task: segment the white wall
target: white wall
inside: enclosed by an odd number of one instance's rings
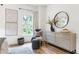
[[[0,36],[3,37],[1,36],[5,37],[5,8],[14,9],[14,10],[18,10],[18,26],[19,24],[18,29],[22,29],[21,28],[21,24],[19,14],[19,8],[29,9],[30,10],[37,11],[38,10],[37,7],[32,6],[28,5],[20,4],[7,4],[9,5],[4,4],[3,6],[0,6]],[[22,36],[19,34],[19,33],[22,31],[18,30],[18,34],[19,35],[13,36],[6,36],[9,46],[11,44],[17,44],[17,38]],[[30,39],[28,36],[25,41],[27,41],[27,39]],[[37,23],[37,25],[38,25],[38,24]]]
[[[67,28],[73,32],[74,32],[78,35],[77,36],[76,40],[77,38],[76,43],[76,49],[78,54],[79,52],[79,25],[78,27],[79,23],[79,5],[67,5],[69,4],[65,5],[57,4],[59,5],[48,5],[47,10],[47,17],[50,16],[51,18],[52,19],[53,19],[55,14],[60,11],[66,11],[69,15],[69,22],[67,26],[68,27],[64,27]],[[56,31],[61,30],[61,29],[56,28]]]
[[[38,11],[39,21],[38,19],[39,23],[39,28],[43,28],[45,26],[47,17],[46,18],[47,14],[46,9],[47,11],[46,6],[39,6],[38,9],[39,13]]]

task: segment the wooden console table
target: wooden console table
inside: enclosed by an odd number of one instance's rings
[[[45,39],[47,42],[57,46],[66,50],[71,51],[69,52],[74,52],[76,49],[76,33],[68,32],[56,32],[46,31],[48,32],[44,32],[44,35]]]

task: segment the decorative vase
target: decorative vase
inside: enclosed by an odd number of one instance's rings
[[[53,32],[55,32],[55,28],[54,30],[53,25],[51,25],[50,30]]]

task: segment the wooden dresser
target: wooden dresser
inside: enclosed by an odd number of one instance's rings
[[[54,32],[48,31],[44,33],[44,35],[46,38],[45,39],[47,42],[57,46],[66,50],[71,51],[69,52],[74,52],[76,49],[76,33],[68,32]]]

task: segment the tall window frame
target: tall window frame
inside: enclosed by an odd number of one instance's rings
[[[18,35],[18,11],[13,9],[5,8],[5,35],[8,36],[14,36]]]
[[[33,25],[33,19],[34,21],[33,16],[34,16],[32,11],[27,10],[23,9],[19,9],[20,17],[21,28],[20,32],[21,30],[21,35],[24,36],[33,36],[33,28],[34,30]],[[29,21],[30,20],[32,21]]]

